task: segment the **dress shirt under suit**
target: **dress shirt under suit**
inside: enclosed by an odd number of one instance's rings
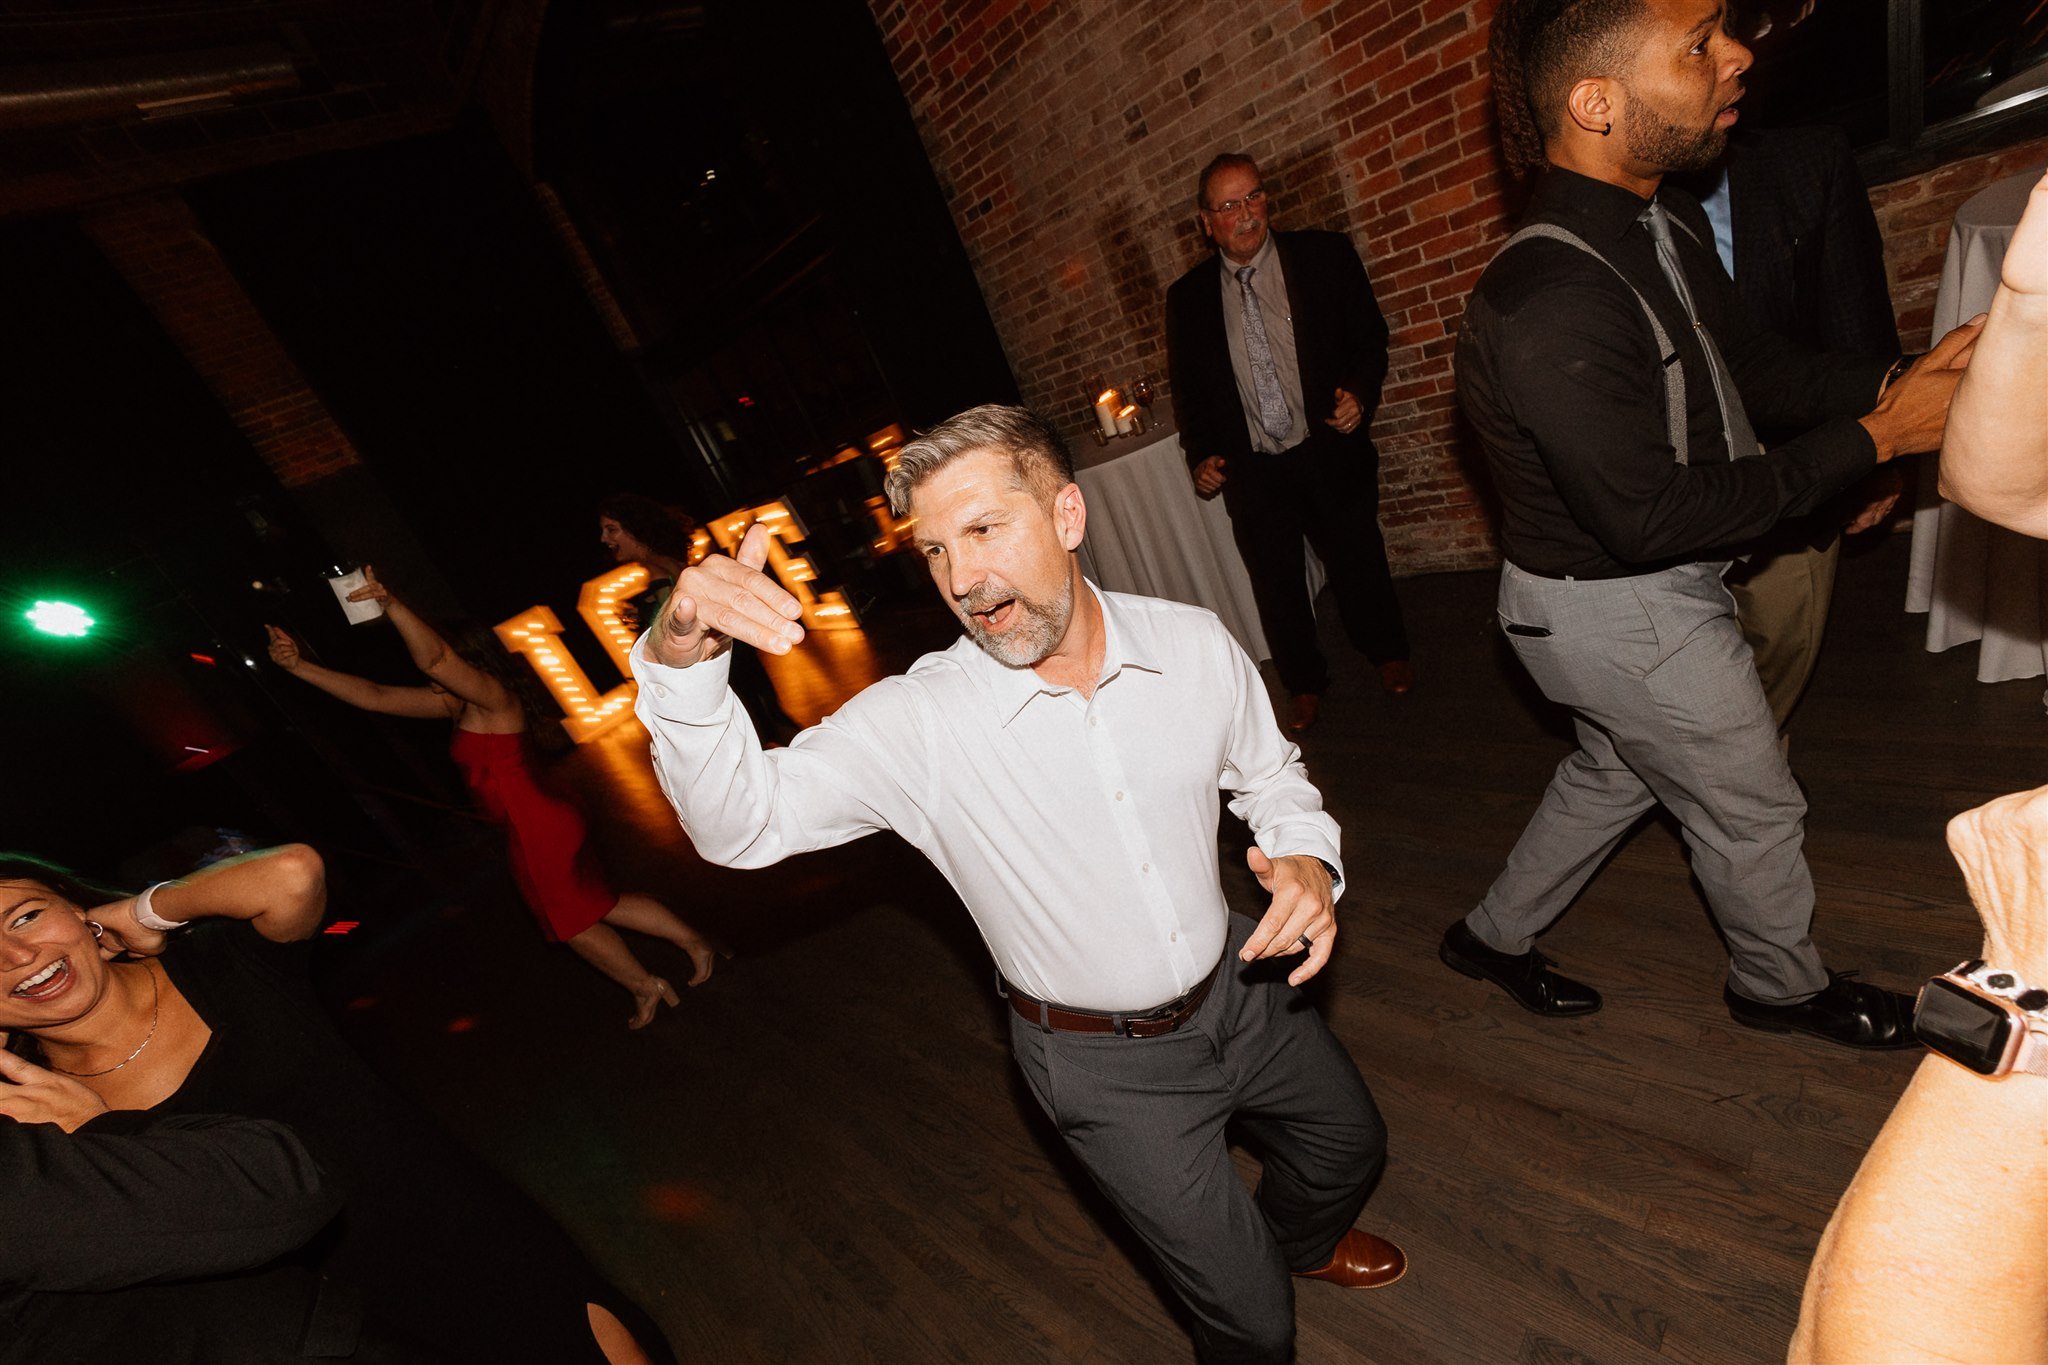
[[[1317,644],[1313,613],[1304,586],[1304,535],[1323,561],[1349,640],[1375,664],[1408,658],[1408,643],[1378,524],[1378,454],[1369,433],[1388,368],[1388,329],[1355,246],[1340,232],[1272,232],[1260,255],[1277,255],[1285,284],[1285,309],[1261,303],[1269,333],[1287,333],[1272,347],[1277,361],[1292,350],[1299,389],[1286,383],[1291,409],[1297,392],[1302,408],[1286,448],[1276,452],[1255,441],[1233,362],[1226,298],[1236,287],[1233,263],[1219,253],[1190,269],[1167,291],[1166,328],[1169,371],[1182,450],[1191,468],[1212,457],[1224,457],[1223,495],[1281,681],[1291,694],[1321,693],[1328,685],[1328,666]],[[1356,396],[1363,420],[1347,435],[1328,426],[1338,387]]]

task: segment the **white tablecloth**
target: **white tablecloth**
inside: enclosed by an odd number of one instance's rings
[[[1936,461],[1921,459],[1919,507],[1914,516],[1906,611],[1929,613],[1926,648],[1932,653],[1982,639],[1976,678],[1987,683],[2041,676],[2048,671],[2048,623],[2042,611],[2048,600],[2048,544],[1993,526],[1938,497]],[[1934,311],[1934,338],[1988,308],[1997,287],[2002,260],[2032,186],[2040,180],[2043,168],[2037,167],[1996,182],[1967,201],[1956,213]]]
[[[1170,434],[1128,454],[1076,472],[1089,515],[1080,560],[1088,578],[1107,589],[1159,597],[1199,605],[1214,611],[1253,660],[1270,658],[1246,570],[1234,542],[1231,524],[1221,497],[1205,501],[1196,496],[1177,436]],[[1310,559],[1311,590],[1321,585],[1321,567]]]

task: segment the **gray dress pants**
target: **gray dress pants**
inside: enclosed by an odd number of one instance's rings
[[[1355,1064],[1299,991],[1284,981],[1298,957],[1243,965],[1236,956],[1255,924],[1233,914],[1218,980],[1195,1016],[1174,1033],[1150,1039],[1046,1031],[1011,1014],[1014,1054],[1034,1095],[1080,1161],[1142,1239],[1192,1314],[1198,1357],[1205,1362],[1286,1363],[1294,1358],[1293,1272],[1325,1266],[1356,1218],[1385,1162],[1385,1127]],[[1231,1162],[1224,1129],[1233,1119],[1265,1162],[1256,1195],[1248,1191]]]
[[[1804,800],[1794,782],[1718,563],[1698,563],[1620,580],[1553,580],[1504,565],[1498,600],[1501,623],[1520,660],[1547,697],[1573,710],[1579,746],[1559,767],[1500,876],[1465,922],[1474,934],[1497,951],[1520,954],[1560,915],[1640,815],[1659,802],[1678,818],[1700,883],[1730,948],[1729,986],[1739,994],[1767,1005],[1799,1001],[1826,987],[1828,977],[1809,935],[1815,893],[1803,853]]]

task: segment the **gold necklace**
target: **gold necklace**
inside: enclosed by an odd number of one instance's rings
[[[158,1026],[160,1015],[160,991],[155,970],[146,967],[152,986],[152,1016],[147,1034],[140,1044],[122,1061],[104,1069],[83,1072],[71,1071],[51,1065],[50,1069],[64,1075],[80,1078],[89,1078],[105,1075],[121,1069],[134,1060],[150,1043]]]

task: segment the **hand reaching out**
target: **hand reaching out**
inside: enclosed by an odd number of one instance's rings
[[[362,569],[365,579],[364,586],[353,590],[347,596],[347,600],[353,602],[371,601],[388,610],[392,603],[393,596],[390,590],[378,580],[372,566],[364,565]]]
[[[1969,362],[1984,320],[1981,316],[1952,330],[1883,391],[1873,411],[1859,420],[1872,435],[1880,465],[1896,456],[1940,449],[1955,391]]]
[[[736,558],[713,554],[682,572],[649,638],[649,648],[656,661],[672,667],[686,667],[715,657],[737,639],[770,653],[785,654],[804,638],[799,602],[765,573],[770,532],[758,522],[747,531]]]
[[[275,625],[265,624],[268,640],[268,655],[273,663],[288,672],[296,671],[302,661],[299,645],[293,637]]]
[[[1333,902],[1334,885],[1329,873],[1316,858],[1306,855],[1287,855],[1271,860],[1256,844],[1247,850],[1247,862],[1262,888],[1273,894],[1271,905],[1239,953],[1243,961],[1307,952],[1307,960],[1287,977],[1290,985],[1299,986],[1317,974],[1329,960],[1336,930]]]

